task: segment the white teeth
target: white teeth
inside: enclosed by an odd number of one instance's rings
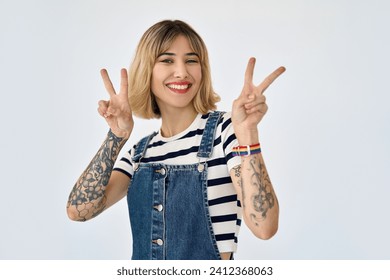
[[[182,90],[187,89],[189,86],[189,84],[185,85],[180,85],[171,84],[167,85],[168,87],[173,89]]]

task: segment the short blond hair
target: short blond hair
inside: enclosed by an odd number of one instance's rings
[[[188,39],[191,49],[198,54],[201,66],[202,78],[198,92],[192,101],[195,109],[198,113],[205,114],[209,111],[217,109],[215,103],[220,101],[220,97],[213,90],[207,49],[201,37],[185,22],[178,20],[164,20],[153,25],[144,33],[139,43],[132,63],[129,70],[129,102],[133,112],[136,116],[147,119],[156,118],[160,118],[161,114],[151,89],[151,83],[152,73],[157,57],[162,53],[169,49],[174,40],[180,35],[184,36]]]

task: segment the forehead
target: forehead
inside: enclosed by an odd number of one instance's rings
[[[176,50],[177,51],[184,50],[188,52],[189,51],[193,52],[194,51],[188,39],[183,35],[179,35],[169,42],[166,43],[168,43],[164,51],[172,51]]]
[[[196,53],[197,55],[201,55],[202,51],[198,48],[195,47],[198,45],[196,42],[193,42],[184,35],[183,34],[179,34],[173,38],[170,38],[164,42],[161,46],[159,53],[160,54],[166,52],[168,52],[181,51],[189,53]]]

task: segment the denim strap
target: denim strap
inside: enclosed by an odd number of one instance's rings
[[[197,155],[198,158],[210,158],[212,154],[213,146],[216,130],[219,120],[224,113],[225,112],[215,111],[211,113],[210,113],[209,117],[206,123]]]
[[[137,144],[135,148],[134,156],[132,158],[133,162],[137,162],[143,157],[144,157],[147,147],[152,138],[156,135],[157,135],[157,132],[153,132],[152,134],[141,139]]]

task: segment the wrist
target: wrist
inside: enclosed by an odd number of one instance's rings
[[[259,143],[259,135],[257,130],[255,131],[249,131],[236,133],[236,137],[239,144],[240,145],[252,145],[258,143]]]
[[[127,140],[130,136],[131,133],[120,133],[114,132],[110,127],[108,134],[108,136],[110,136],[118,139],[119,140]]]
[[[257,144],[243,146],[239,146],[233,147],[232,152],[233,156],[242,156],[246,157],[251,155],[261,153],[261,150],[260,143],[255,143]]]

